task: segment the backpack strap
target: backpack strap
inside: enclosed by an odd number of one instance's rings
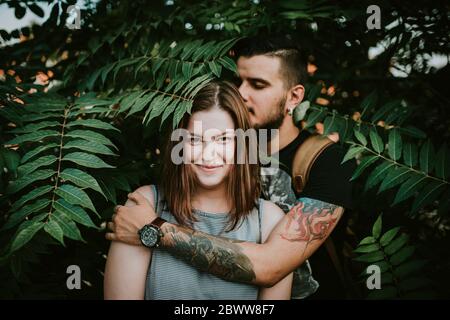
[[[294,188],[297,193],[301,193],[308,182],[309,174],[313,164],[318,157],[326,148],[334,143],[332,140],[325,136],[313,134],[304,141],[298,148],[295,154],[292,167],[292,181]]]

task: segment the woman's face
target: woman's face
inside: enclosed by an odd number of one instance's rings
[[[195,112],[190,118],[187,129],[189,133],[188,138],[185,142],[184,149],[185,163],[191,167],[199,182],[201,187],[209,189],[217,187],[226,182],[226,181],[234,162],[235,139],[234,137],[235,125],[230,115],[225,111],[216,107],[209,110]]]

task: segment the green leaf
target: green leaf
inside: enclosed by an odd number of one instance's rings
[[[20,198],[19,200],[14,203],[10,210],[10,212],[14,212],[27,202],[40,196],[47,193],[54,188],[53,186],[45,185],[34,189],[25,195]]]
[[[17,225],[19,223],[26,217],[33,213],[35,213],[41,210],[47,206],[51,201],[50,199],[40,199],[29,205],[25,206],[21,209],[12,213],[8,220],[3,226],[1,230],[6,230]]]
[[[13,238],[11,246],[10,252],[15,252],[29,242],[34,236],[44,225],[44,223],[37,221],[32,221],[34,222],[30,224],[26,227],[20,230]]]
[[[44,224],[44,230],[50,235],[64,245],[63,236],[63,231],[61,227],[59,225],[54,219],[50,218],[48,222]]]
[[[41,167],[50,165],[54,163],[57,159],[57,157],[53,155],[47,155],[49,156],[44,156],[37,159],[31,162],[29,162],[18,167],[18,172],[19,176],[24,176],[33,172],[39,168]]]
[[[371,120],[372,123],[376,123],[379,120],[383,119],[389,112],[394,110],[394,109],[400,105],[401,101],[402,100],[394,100],[396,101],[391,101],[387,103],[380,108],[378,110],[373,116]]]
[[[357,168],[353,174],[351,178],[351,181],[355,180],[356,178],[360,176],[365,169],[376,161],[379,158],[376,156],[368,156],[364,158],[363,158]]]
[[[445,191],[445,183],[436,181],[433,181],[425,187],[419,194],[415,199],[412,206],[411,213],[413,214],[419,209],[435,200],[444,189]]]
[[[392,255],[402,248],[409,240],[409,236],[405,234],[402,234],[398,237],[387,246],[384,251],[390,256]]]
[[[74,186],[68,184],[64,184],[55,190],[55,193],[71,204],[78,205],[85,207],[89,209],[98,215],[98,214],[91,200],[87,194],[82,190]]]
[[[208,64],[208,66],[215,76],[219,78],[221,74],[221,70],[222,66],[218,64],[217,64],[213,61],[209,61]]]
[[[192,105],[192,101],[181,101],[181,102],[176,109],[174,115],[173,120],[172,127],[174,130],[184,115],[187,111]]]
[[[21,162],[22,164],[25,163],[32,158],[38,154],[42,152],[51,148],[57,148],[59,145],[55,143],[46,143],[46,144],[36,147],[36,148],[29,151],[22,157]]]
[[[67,168],[60,174],[60,178],[66,180],[73,182],[75,184],[80,187],[85,188],[90,188],[100,193],[106,198],[106,197],[100,187],[96,179],[89,174],[80,170],[71,168]]]
[[[157,104],[155,103],[156,99],[152,102],[152,107],[150,115],[146,122],[147,124],[154,118],[159,116],[165,109],[169,104],[169,103],[174,102],[173,98],[171,96],[167,96],[165,97],[164,97],[161,103]]]
[[[424,175],[414,174],[416,175],[411,176],[406,182],[402,184],[397,193],[393,203],[391,205],[395,205],[405,200],[414,195],[416,190],[422,188],[427,181],[427,177]]]
[[[67,161],[71,161],[85,167],[94,168],[114,168],[114,167],[106,163],[101,159],[98,157],[94,155],[89,154],[80,152],[74,152],[66,155],[62,160]]]
[[[388,172],[390,167],[394,166],[394,163],[386,161],[376,167],[371,173],[368,178],[365,187],[365,191],[369,190],[380,182],[381,182]]]
[[[446,179],[449,177],[450,169],[450,162],[448,150],[446,144],[443,144],[440,149],[436,156],[435,170],[436,174],[439,178]]]
[[[231,71],[235,74],[237,74],[237,67],[233,60],[226,56],[222,57],[217,61],[222,65],[222,66]]]
[[[90,152],[97,154],[111,155],[116,156],[114,152],[104,145],[93,141],[89,141],[78,139],[77,140],[73,140],[68,142],[63,145],[63,149],[67,149],[74,148]]]
[[[375,243],[375,244],[364,245],[362,246],[358,246],[357,249],[353,250],[354,253],[368,253],[377,251],[380,249],[379,245]]]
[[[308,101],[304,101],[295,107],[293,114],[294,123],[297,124],[305,118],[306,113],[310,107],[310,102]]]
[[[390,258],[390,262],[394,265],[398,265],[405,261],[406,260],[411,257],[415,250],[415,247],[413,246],[406,246],[396,253]]]
[[[395,275],[400,278],[402,279],[407,277],[413,274],[416,274],[420,272],[424,267],[427,263],[427,261],[423,260],[414,260],[402,264],[397,267],[394,271]]]
[[[99,183],[102,188],[102,189],[107,197],[112,203],[117,204],[116,193],[114,186],[101,180],[99,180]]]
[[[372,128],[369,133],[370,137],[371,143],[375,151],[380,154],[382,153],[384,149],[384,145],[382,140],[381,138],[376,131],[377,130]]]
[[[376,239],[378,239],[380,237],[382,228],[382,214],[380,214],[377,219],[373,226],[372,231],[372,236]]]
[[[81,119],[83,120],[79,120],[73,121],[66,125],[66,127],[80,126],[91,127],[99,129],[112,130],[119,131],[120,133],[120,130],[109,123],[100,120],[94,119]]]
[[[420,151],[420,170],[426,173],[430,173],[432,171],[434,158],[434,148],[430,140],[427,140],[422,147]]]
[[[87,130],[73,130],[75,131],[70,131],[65,137],[80,138],[88,141],[92,141],[100,144],[107,145],[115,147],[115,145],[107,138],[101,134],[98,133],[93,131]]]
[[[384,255],[383,252],[379,251],[375,251],[377,252],[373,252],[365,254],[364,254],[353,259],[353,260],[361,262],[371,263],[383,260],[384,259]]]
[[[63,212],[66,215],[73,220],[88,227],[90,227],[98,229],[96,225],[93,222],[88,214],[81,207],[72,205],[66,201],[62,199],[58,199],[53,205],[55,210]]]
[[[367,244],[371,244],[376,242],[376,239],[371,236],[369,236],[367,237],[360,241],[361,242],[357,245],[359,246]]]
[[[365,149],[364,147],[358,146],[352,146],[347,152],[344,157],[341,163],[341,164],[344,163],[349,160],[355,158],[358,154],[362,153]]]
[[[392,229],[391,229],[385,233],[383,235],[380,239],[380,244],[384,247],[390,244],[392,240],[393,240],[398,233],[401,228],[400,227],[396,227]]]
[[[37,181],[46,179],[50,177],[55,174],[55,170],[45,169],[41,169],[43,170],[38,170],[26,176],[20,178],[14,181],[13,181],[8,185],[7,190],[8,193],[14,193],[24,188],[30,184]]]
[[[324,135],[327,135],[331,133],[332,132],[338,131],[337,128],[338,123],[337,118],[337,114],[335,110],[334,110],[331,116],[326,117],[325,121],[324,122]]]
[[[417,145],[409,143],[406,143],[403,150],[403,155],[405,164],[411,167],[413,167],[417,165],[418,155]]]
[[[361,118],[369,111],[374,108],[376,104],[378,99],[378,95],[376,90],[375,90],[370,93],[370,94],[366,96],[362,102],[360,107],[362,111],[361,114]]]
[[[188,79],[191,78],[193,69],[193,64],[189,62],[184,62],[182,66],[182,72],[184,77]]]
[[[399,130],[402,133],[411,137],[421,139],[425,139],[427,135],[426,134],[426,133],[419,129],[411,126],[406,126],[408,127],[400,127]]]
[[[131,115],[141,111],[143,109],[148,106],[149,102],[150,103],[157,93],[158,92],[152,92],[140,97],[133,105],[128,113],[126,117],[128,117]]]
[[[143,96],[146,92],[147,91],[143,91],[139,90],[137,91],[136,91],[126,95],[121,99],[120,104],[120,112],[125,112],[131,108],[139,98]]]
[[[76,225],[72,220],[63,213],[59,211],[55,211],[51,216],[54,221],[57,222],[63,231],[64,235],[69,238],[75,240],[79,240],[84,241],[77,226]]]
[[[411,174],[411,171],[405,168],[401,167],[394,167],[390,169],[387,175],[383,180],[379,188],[378,193],[380,193],[383,191],[393,187],[401,183],[407,179]]]
[[[41,131],[37,131],[30,133],[21,135],[5,143],[5,144],[10,145],[17,144],[21,144],[24,142],[31,142],[40,141],[46,138],[51,137],[59,136],[60,134],[59,132],[52,130],[39,130]]]
[[[355,127],[354,132],[354,134],[357,139],[361,144],[365,146],[367,145],[367,141],[366,137],[362,134],[360,130],[357,130]]]
[[[389,136],[388,152],[391,159],[396,160],[400,159],[402,152],[402,142],[400,134],[398,130],[394,128],[390,131]]]
[[[2,157],[4,161],[4,163],[7,169],[11,172],[16,172],[20,161],[20,157],[18,153],[16,151],[8,149],[1,149],[1,152],[0,157]],[[0,170],[4,171],[3,170],[3,166]]]
[[[12,130],[10,131],[13,133],[27,133],[34,132],[40,129],[56,126],[61,126],[60,122],[54,121],[41,121],[43,122],[29,124],[23,127],[19,127]]]
[[[312,111],[309,115],[306,120],[306,125],[305,129],[313,127],[318,122],[322,121],[322,119],[326,116],[327,112],[328,111],[324,108],[322,107],[318,109],[311,109]]]

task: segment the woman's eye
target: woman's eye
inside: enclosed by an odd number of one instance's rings
[[[226,143],[230,142],[232,138],[228,136],[221,136],[223,137],[219,137],[218,140],[218,141],[222,143]]]
[[[190,142],[192,145],[196,145],[201,143],[201,139],[198,137],[192,137],[190,138]]]

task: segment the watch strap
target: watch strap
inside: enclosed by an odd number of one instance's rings
[[[159,217],[156,217],[150,224],[150,225],[155,226],[159,228],[161,228],[162,224],[163,224],[168,221],[166,221],[166,220]]]

